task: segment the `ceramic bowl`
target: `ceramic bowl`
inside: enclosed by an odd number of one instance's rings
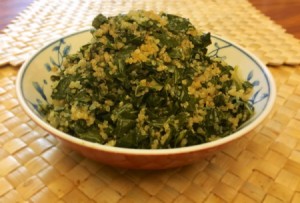
[[[21,105],[32,120],[51,134],[58,138],[67,145],[87,157],[109,165],[120,167],[139,169],[160,169],[177,167],[190,164],[218,150],[243,136],[248,133],[260,124],[270,111],[274,103],[276,91],[274,81],[267,67],[256,57],[243,48],[221,37],[216,36],[212,36],[212,43],[209,47],[208,54],[212,57],[221,58],[231,65],[239,67],[240,76],[254,85],[254,91],[250,101],[255,106],[255,112],[254,116],[234,133],[221,139],[207,143],[194,146],[180,148],[151,150],[145,149],[131,149],[114,147],[102,145],[79,139],[56,129],[46,122],[43,118],[42,114],[38,110],[38,105],[42,103],[51,103],[51,82],[50,78],[51,74],[50,67],[53,65],[60,66],[64,57],[70,53],[75,53],[80,47],[88,42],[92,37],[89,30],[75,32],[50,43],[41,49],[26,62],[21,68],[18,74],[16,83],[17,95]]]

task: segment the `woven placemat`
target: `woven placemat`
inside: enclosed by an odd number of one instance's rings
[[[83,28],[90,27],[92,19],[99,13],[110,16],[128,12],[129,10],[138,9],[154,10],[158,12],[163,11],[170,13],[177,14],[190,19],[192,23],[201,30],[210,32],[227,38],[243,46],[253,52],[267,64],[276,65],[286,64],[293,65],[300,64],[300,40],[298,40],[291,35],[287,34],[285,30],[260,12],[246,0],[229,0],[227,1],[219,0],[210,1],[198,0],[120,0],[116,1],[112,0],[76,0],[72,1],[50,0],[35,0],[32,4],[17,17],[0,35],[0,66],[9,63],[14,66],[19,65],[38,49],[46,43],[67,33],[73,32]]]
[[[130,202],[185,202],[189,203],[198,202],[273,202],[300,202],[300,66],[293,68],[281,67],[270,68],[275,78],[278,89],[278,94],[275,106],[269,117],[252,132],[226,148],[192,165],[179,168],[157,171],[140,171],[115,168],[98,163],[85,158],[71,150],[39,127],[34,122],[28,118],[19,105],[15,91],[15,77],[11,76],[0,80],[0,202],[8,203],[13,202],[104,202],[112,203],[117,202],[125,203]]]

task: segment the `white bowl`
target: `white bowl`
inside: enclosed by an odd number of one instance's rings
[[[220,37],[212,36],[212,43],[208,49],[208,55],[224,59],[229,64],[233,66],[239,66],[239,72],[241,77],[254,85],[254,92],[250,100],[255,108],[255,113],[253,117],[239,128],[239,130],[229,136],[207,143],[182,148],[150,150],[146,149],[131,149],[107,146],[83,140],[70,135],[56,129],[46,122],[43,118],[42,114],[37,110],[37,106],[41,103],[51,102],[51,82],[50,78],[51,74],[50,67],[52,64],[61,65],[63,57],[69,53],[75,53],[80,47],[88,42],[91,38],[90,30],[84,30],[66,36],[50,43],[41,49],[22,66],[18,74],[16,86],[17,90],[17,95],[21,105],[32,120],[51,134],[58,138],[75,150],[87,157],[101,162],[107,164],[120,167],[140,169],[158,169],[176,167],[192,163],[209,154],[240,138],[252,130],[260,124],[270,111],[274,103],[276,93],[274,80],[267,67],[255,56],[236,44]]]

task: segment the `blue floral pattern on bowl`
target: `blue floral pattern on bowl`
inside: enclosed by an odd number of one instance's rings
[[[71,48],[71,45],[67,44],[66,43],[64,39],[65,38],[63,38],[59,40],[57,45],[55,45],[52,49],[52,51],[56,53],[57,57],[56,56],[56,61],[54,58],[50,57],[49,60],[50,62],[45,63],[45,65],[44,65],[47,71],[51,71],[51,67],[54,66],[58,67],[59,69],[62,66],[63,60],[69,53]]]
[[[249,69],[249,71],[246,78],[243,79],[246,80],[251,83],[254,87],[254,92],[252,96],[249,101],[253,106],[259,102],[261,102],[265,99],[268,99],[269,95],[270,95],[268,89],[267,90],[263,90],[263,88],[259,86],[261,85],[260,80],[254,78],[254,69]],[[217,37],[213,36],[213,44],[210,46],[213,48],[209,51],[208,56],[215,58],[221,59],[226,61],[227,56],[225,55],[226,51],[222,53],[223,48],[224,49],[239,49],[238,47],[224,40]],[[248,57],[252,60],[253,60],[250,56]],[[219,44],[222,43],[222,45]],[[230,64],[233,65],[235,64]]]
[[[65,38],[61,38],[57,43],[55,43],[53,49],[52,47],[52,52],[54,52],[56,56],[55,58],[51,56],[49,57],[49,61],[44,64],[46,71],[51,72],[52,67],[54,67],[61,68],[64,58],[68,55],[71,49],[71,45],[66,43],[64,39]],[[45,102],[48,103],[48,99],[44,91],[44,85],[48,85],[48,83],[47,79],[43,79],[42,83],[35,81],[32,82],[32,84],[37,93],[39,94],[41,98],[37,98],[36,101],[36,103],[34,103],[28,100],[28,101],[37,112],[38,110],[38,106]],[[44,100],[44,102],[41,101]]]

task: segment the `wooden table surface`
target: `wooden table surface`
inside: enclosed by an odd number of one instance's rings
[[[266,15],[268,16],[274,21],[279,24],[287,30],[287,32],[292,34],[299,39],[300,39],[300,1],[298,0],[249,0],[252,4]]]

